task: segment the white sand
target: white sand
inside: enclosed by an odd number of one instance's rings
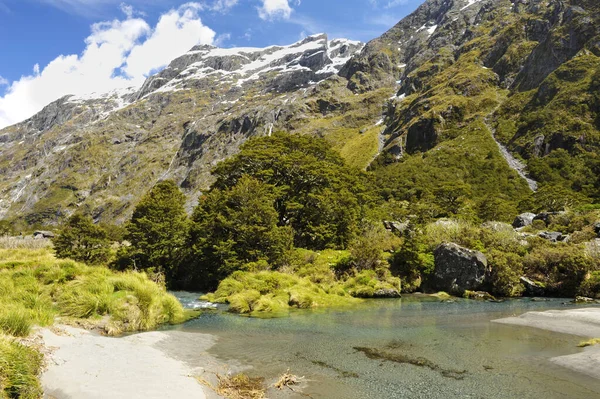
[[[517,317],[511,317],[492,321],[498,323],[532,327],[546,330],[589,338],[600,338],[600,308],[580,308],[565,310],[554,310],[542,312],[529,312]],[[586,348],[579,353],[571,355],[556,357],[549,360],[556,364],[598,379],[600,379],[600,346],[596,346]]]
[[[218,365],[205,351],[213,344],[214,340],[210,335],[184,333],[175,331],[142,333],[122,338],[113,338],[97,335],[84,330],[61,326],[66,333],[58,335],[47,329],[40,331],[46,347],[53,351],[48,358],[48,368],[42,376],[42,384],[45,391],[45,398],[66,399],[94,399],[98,398],[129,399],[144,398],[202,399],[216,397],[192,377],[199,376],[208,379],[206,374]]]
[[[592,338],[600,338],[600,308],[580,308],[565,310],[553,310],[542,312],[529,312],[517,317],[511,317],[492,321],[498,323],[517,325],[532,327],[557,332]]]

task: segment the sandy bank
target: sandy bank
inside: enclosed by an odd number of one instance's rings
[[[529,312],[517,317],[512,317],[495,320],[492,322],[532,327],[557,332],[585,337],[596,338],[600,337],[600,307],[596,308],[579,308],[564,310],[555,310],[540,312]]]
[[[125,398],[129,399],[142,398],[147,399],[158,398],[196,399],[216,397],[192,377],[201,376],[208,379],[211,372],[220,372],[218,363],[205,352],[214,344],[214,339],[211,335],[185,333],[176,331],[143,333],[121,338],[113,338],[97,335],[84,330],[60,326],[59,334],[47,329],[41,331],[44,343],[52,352],[47,359],[48,368],[41,377],[46,398],[65,399]]]
[[[529,312],[517,317],[511,317],[492,321],[498,323],[531,327],[589,338],[600,338],[600,308],[578,308],[566,310],[554,310],[542,312]],[[580,353],[552,358],[550,361],[556,364],[587,375],[600,380],[600,346],[584,348]]]

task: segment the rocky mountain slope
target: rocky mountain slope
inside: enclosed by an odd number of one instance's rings
[[[510,214],[527,204],[538,181],[542,193],[551,189],[590,201],[600,198],[598,143],[600,124],[600,40],[599,7],[595,0],[429,0],[385,34],[366,44],[316,35],[286,47],[222,49],[200,45],[172,62],[167,69],[149,78],[141,88],[81,98],[64,97],[28,120],[0,131],[0,217],[31,224],[54,224],[79,208],[98,220],[123,221],[142,194],[158,180],[172,177],[188,195],[190,208],[212,181],[210,170],[221,160],[237,152],[240,145],[250,137],[279,130],[326,137],[353,166],[372,169],[384,197],[416,204],[442,200],[450,208],[461,198],[459,206],[480,214],[498,199]]]

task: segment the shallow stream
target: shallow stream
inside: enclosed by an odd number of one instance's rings
[[[218,339],[210,353],[227,364],[253,366],[249,373],[271,379],[288,370],[311,381],[304,392],[312,397],[332,399],[373,398],[580,398],[585,399],[600,398],[600,382],[553,364],[549,358],[579,352],[577,345],[583,338],[530,328],[496,324],[492,320],[531,311],[565,308],[564,300],[533,301],[527,298],[497,303],[462,300],[450,303],[420,295],[406,295],[400,300],[371,300],[350,310],[296,311],[286,318],[266,319],[242,317],[219,311],[209,311],[200,318],[174,328],[188,332],[214,334]]]

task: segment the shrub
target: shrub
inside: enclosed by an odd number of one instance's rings
[[[521,296],[524,291],[524,288],[519,279],[523,274],[523,261],[522,257],[516,254],[493,249],[487,255],[488,263],[491,267],[490,286],[490,292],[497,296],[508,297],[514,297]]]
[[[540,239],[531,240],[533,246],[532,250],[523,258],[523,263],[526,274],[533,277],[537,281],[545,283],[549,293],[551,294],[570,297],[575,296],[579,287],[588,273],[598,269],[598,262],[585,253],[585,249],[581,246],[562,244],[550,245]]]

